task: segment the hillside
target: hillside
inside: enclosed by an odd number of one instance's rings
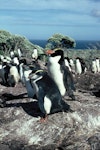
[[[75,76],[74,78],[76,89],[75,95],[76,97],[76,101],[72,101],[69,97],[65,96],[65,101],[69,104],[74,111],[73,113],[67,112],[69,113],[62,113],[60,112],[55,114],[49,115],[47,122],[43,123],[40,122],[40,114],[37,103],[37,100],[35,99],[28,98],[25,87],[24,88],[20,82],[16,87],[6,87],[0,84],[0,101],[6,101],[5,106],[0,108],[0,149],[3,150],[60,150],[100,150],[100,97],[96,97],[95,94],[99,93],[100,87],[100,74],[95,74],[88,72],[87,73],[79,76]]]

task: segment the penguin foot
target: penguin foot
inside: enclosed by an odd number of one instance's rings
[[[48,118],[47,115],[44,119],[44,117],[41,117],[40,122],[43,123],[47,122]]]

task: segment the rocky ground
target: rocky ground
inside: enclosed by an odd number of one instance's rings
[[[20,83],[15,87],[6,87],[0,84],[0,107],[1,105],[0,112],[0,150],[100,150],[100,74],[94,74],[88,71],[86,74],[74,76],[75,83],[76,89],[75,95],[76,97],[76,101],[72,101],[69,97],[65,96],[65,101],[69,104],[74,111],[73,113],[69,112],[65,113],[60,112],[55,114],[49,115],[47,122],[42,123],[38,120],[40,120],[40,113],[38,108],[37,99],[32,99],[27,97],[27,93],[25,87]],[[3,104],[4,100],[6,102]]]

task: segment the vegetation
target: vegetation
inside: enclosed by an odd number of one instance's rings
[[[53,49],[61,47],[62,48],[73,48],[77,45],[76,44],[75,40],[70,37],[60,34],[54,34],[53,36],[49,38],[47,42],[46,49]]]
[[[75,40],[67,36],[60,34],[54,34],[49,38],[47,42],[48,42],[45,47],[45,51],[47,49],[52,49],[59,48],[59,47],[63,49],[65,53],[64,54],[70,58],[71,58],[75,59],[77,56],[81,57],[85,59],[87,63],[91,62],[92,59],[100,56],[100,50],[98,50],[100,47],[100,43],[96,42],[98,43],[95,45],[90,45],[87,50],[82,50],[73,49],[76,45],[76,44]],[[33,49],[36,48],[38,49],[38,52],[41,57],[44,57],[44,53],[44,49],[38,45],[35,45],[30,42],[26,37],[23,37],[19,35],[14,35],[6,31],[2,30],[0,30],[0,54],[5,54],[3,55],[10,54],[8,53],[12,50],[16,51],[19,47],[25,56],[30,56],[30,53],[32,53]],[[42,53],[43,55],[41,55]]]
[[[11,50],[16,51],[19,47],[23,53],[26,54],[27,54],[33,51],[34,48],[37,48],[40,55],[41,54],[43,53],[43,48],[39,47],[41,46],[35,45],[30,42],[29,41],[26,37],[23,37],[19,35],[14,35],[6,31],[2,30],[0,30],[0,53],[6,55],[4,54],[8,54]]]

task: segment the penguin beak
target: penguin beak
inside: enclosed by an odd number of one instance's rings
[[[47,56],[48,55],[55,53],[54,52],[53,50],[48,50],[45,52]]]

